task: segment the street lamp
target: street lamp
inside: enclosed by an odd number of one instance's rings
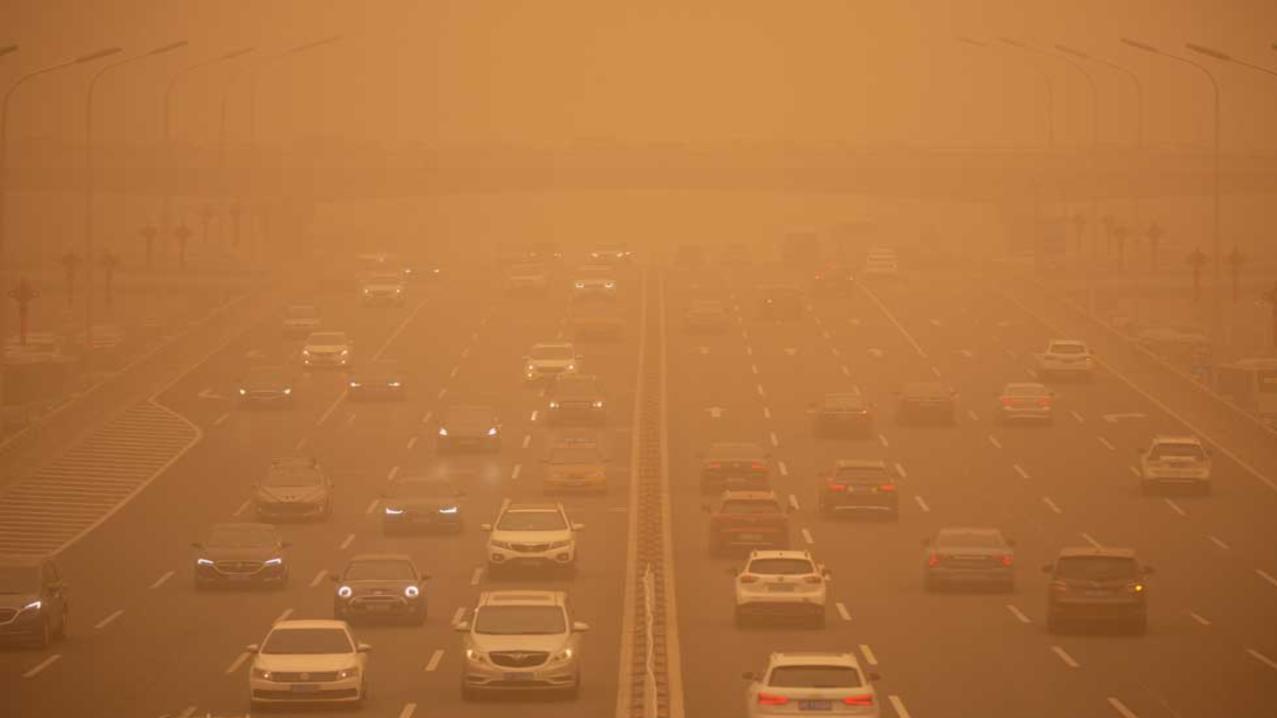
[[[1212,253],[1214,290],[1212,294],[1211,327],[1216,343],[1223,341],[1222,322],[1223,290],[1222,267],[1223,261],[1220,232],[1220,90],[1216,78],[1205,66],[1188,58],[1165,52],[1152,45],[1123,36],[1122,43],[1137,49],[1194,67],[1205,75],[1211,84],[1213,92],[1212,189],[1213,198],[1212,223]]]
[[[93,205],[94,191],[94,167],[93,102],[97,84],[104,75],[112,70],[149,58],[168,53],[186,46],[187,42],[183,40],[161,46],[141,55],[132,56],[103,66],[91,78],[86,96],[84,112],[85,134],[84,238],[86,271],[85,290],[86,294],[85,309],[85,333],[84,360],[86,375],[90,366],[92,347],[92,328],[94,303],[92,298],[94,269]]]
[[[1045,91],[1046,109],[1046,124],[1047,136],[1046,147],[1053,148],[1055,140],[1054,115],[1054,96],[1053,87],[1048,74],[1035,64],[1030,63],[1028,66],[1039,76]],[[990,43],[965,36],[957,36],[955,40],[970,45],[985,48],[990,47]]]
[[[1063,53],[1067,54],[1079,59],[1097,63],[1123,73],[1131,79],[1136,91],[1136,148],[1142,151],[1144,142],[1144,88],[1138,74],[1129,68],[1101,57],[1092,55],[1062,44],[1055,44],[1056,49]]]
[[[1185,47],[1191,51],[1214,58],[1218,60],[1235,64],[1271,75],[1277,76],[1277,70],[1268,68],[1237,58],[1225,53],[1199,44],[1191,43],[1186,43]]]

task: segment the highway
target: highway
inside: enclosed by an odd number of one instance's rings
[[[484,574],[481,523],[492,518],[504,500],[541,498],[538,459],[546,441],[541,393],[521,381],[520,358],[531,344],[561,336],[569,307],[565,281],[543,297],[507,297],[495,267],[463,267],[438,283],[417,285],[403,308],[363,307],[342,293],[318,298],[326,327],[351,333],[358,357],[395,358],[409,369],[409,398],[402,402],[347,402],[342,372],[310,371],[298,386],[296,406],[281,410],[242,410],[233,399],[236,379],[248,361],[296,361],[299,343],[280,336],[278,306],[263,307],[260,321],[154,399],[200,429],[203,438],[110,519],[60,553],[73,601],[70,637],[43,650],[0,650],[0,684],[5,716],[243,716],[248,706],[246,644],[258,642],[275,619],[331,616],[331,573],[357,552],[405,551],[433,576],[426,589],[431,615],[424,626],[355,626],[357,637],[373,646],[366,716],[609,716],[615,713],[628,510],[628,483],[642,272],[653,273],[647,311],[665,311],[669,477],[685,714],[697,718],[743,715],[744,671],[761,669],[770,650],[850,650],[879,672],[883,715],[924,718],[973,716],[1272,716],[1277,697],[1277,490],[1217,451],[1212,497],[1142,497],[1132,475],[1137,451],[1156,433],[1185,433],[1182,423],[1112,373],[1100,372],[1093,383],[1059,385],[1054,426],[996,426],[990,416],[1002,383],[1027,379],[1031,356],[1054,332],[965,270],[936,267],[864,283],[850,296],[816,296],[799,322],[763,322],[755,316],[755,286],[788,270],[759,264],[703,270],[635,265],[622,271],[620,305],[628,329],[619,341],[579,344],[586,372],[600,375],[609,393],[610,491],[604,496],[562,496],[570,516],[583,523],[580,572],[573,578],[492,580]],[[770,448],[774,486],[792,503],[793,547],[808,549],[834,573],[826,628],[734,627],[730,570],[740,558],[710,558],[696,455],[715,440],[752,441]],[[449,625],[484,589],[552,586],[569,591],[580,619],[588,622],[583,692],[577,702],[460,701],[460,638]],[[283,525],[292,579],[283,591],[194,591],[192,543],[216,522],[250,519],[251,486],[273,456],[314,455],[337,481],[335,514],[328,522]],[[1129,546],[1158,571],[1149,579],[1150,627],[1146,636],[1047,633],[1044,616],[1047,577],[1038,568],[1063,546]],[[923,593],[921,540],[942,526],[994,525],[1017,540],[1018,586],[1013,593]],[[458,476],[467,489],[468,529],[459,536],[382,537],[376,502],[387,478],[437,470]],[[885,458],[900,470],[900,521],[823,520],[815,513],[816,472],[839,458]],[[498,454],[437,457],[432,443],[439,412],[457,403],[488,403],[503,416],[504,445]],[[813,439],[807,407],[821,395],[854,385],[874,400],[878,416],[873,438],[862,441]],[[898,426],[892,419],[899,385],[938,378],[959,391],[958,423],[951,427]],[[680,319],[692,292],[716,294],[733,307],[730,328],[719,335],[685,333]],[[1235,446],[1240,455],[1265,460],[1272,447]]]

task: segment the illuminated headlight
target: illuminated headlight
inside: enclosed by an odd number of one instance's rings
[[[344,357],[349,355],[349,350],[347,349],[342,349],[340,353],[340,355]]]
[[[350,381],[348,385],[349,385],[350,388],[358,388],[361,386],[360,382],[356,381]]]
[[[473,649],[466,649],[465,654],[467,660],[478,663],[485,663],[487,659],[485,654],[483,652]]]
[[[401,509],[387,506],[384,510],[385,515],[392,516],[396,516],[401,515],[405,512]]]
[[[202,566],[214,566],[214,561],[204,558],[198,558],[196,564]]]
[[[337,672],[337,680],[358,677],[360,673],[360,668],[357,666],[353,666]]]
[[[460,507],[454,506],[447,507],[443,507],[438,510],[439,513],[452,515],[458,513]]]
[[[344,599],[349,598],[353,595],[353,590],[350,586],[343,585],[338,588],[337,593],[339,597]]]
[[[241,388],[238,390],[240,395],[243,396],[247,394],[247,390],[245,388]]]
[[[579,282],[575,282],[575,287],[579,289],[584,289],[586,285],[582,282],[578,281]]]
[[[265,680],[271,680],[273,674],[268,670],[262,669],[254,667],[252,670],[252,677]]]
[[[398,388],[401,386],[401,382],[397,381],[392,381],[388,382],[388,386],[394,388]]]
[[[1140,583],[1131,583],[1126,586],[1126,591],[1133,593],[1141,593],[1144,589],[1144,585]]]
[[[291,387],[286,387],[282,389],[284,395],[291,395],[292,391]]]
[[[572,648],[567,648],[562,651],[554,655],[552,660],[559,662],[567,661],[572,659],[574,655],[574,652]]]
[[[448,432],[446,428],[444,427],[440,427],[438,431],[438,435],[444,437],[448,436]]]
[[[487,436],[491,437],[495,437],[498,433],[497,427],[491,427],[487,432]]]
[[[603,408],[604,404],[605,403],[601,400],[597,400],[593,402],[593,407],[596,408]]]
[[[553,409],[557,409],[561,407],[558,401],[552,401],[550,402],[549,403],[549,408]]]
[[[568,547],[572,544],[572,540],[567,540],[553,542],[548,546],[551,548],[563,548]]]
[[[612,289],[616,287],[616,283],[613,281],[607,281],[609,282],[605,282],[604,286],[609,289]]]
[[[29,603],[23,607],[22,611],[37,611],[41,609],[42,605],[42,600],[36,600]]]
[[[372,293],[371,289],[367,288],[366,287],[363,291],[364,295],[369,295]]]
[[[281,566],[283,563],[283,559],[276,557],[263,562],[268,566]]]
[[[404,595],[408,598],[417,598],[420,594],[420,588],[414,585],[408,585],[404,591]]]
[[[575,371],[577,367],[575,363],[573,362],[574,363],[569,363],[566,367],[567,372],[568,371]]]
[[[310,349],[307,348],[302,351],[303,356],[308,357],[312,354],[311,353]]]
[[[394,291],[395,291],[396,294],[400,294],[402,291],[402,289],[398,287],[396,287]]]

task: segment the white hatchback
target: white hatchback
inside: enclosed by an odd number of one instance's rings
[[[776,652],[770,655],[767,669],[760,675],[749,671],[743,675],[750,683],[746,691],[746,713],[749,718],[768,716],[817,715],[855,716],[877,718],[880,714],[877,694],[871,682],[878,679],[877,673],[865,673],[853,653],[796,652],[786,653]]]
[[[1065,377],[1090,378],[1095,366],[1094,359],[1087,344],[1081,340],[1063,339],[1053,339],[1048,342],[1046,350],[1036,356],[1036,369],[1040,379],[1045,379],[1052,376]]]
[[[816,627],[823,627],[826,619],[827,589],[830,573],[823,565],[816,562],[807,550],[756,550],[751,552],[747,563],[740,571],[730,570],[735,576],[735,623],[741,628],[751,619],[792,619],[804,621]]]
[[[262,643],[249,645],[246,649],[253,657],[249,678],[250,700],[254,706],[289,703],[361,703],[365,695],[365,673],[369,646],[355,641],[346,622],[338,620],[288,620],[275,623]]]
[[[1210,494],[1212,486],[1212,462],[1209,451],[1197,437],[1160,435],[1154,437],[1148,449],[1138,451],[1140,458],[1140,475],[1143,492],[1148,493],[1158,486],[1177,485],[1193,489],[1199,494]]]

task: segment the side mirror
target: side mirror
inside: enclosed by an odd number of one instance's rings
[[[470,622],[465,620],[461,620],[456,622],[453,626],[454,631],[464,633],[469,632],[470,628]]]
[[[480,530],[486,532],[491,532],[493,529],[493,525],[490,523],[481,523],[480,526]]]
[[[357,652],[362,653],[366,653],[372,651],[372,646],[366,643],[357,643]]]
[[[259,644],[249,644],[245,646],[245,651],[251,654],[255,654],[259,652],[260,648]]]
[[[588,623],[581,621],[573,621],[572,628],[573,632],[586,632],[590,630],[590,626]]]
[[[202,543],[198,542],[197,542],[192,542],[190,547],[201,550],[205,547]]]
[[[571,523],[571,527],[573,531],[581,531],[585,529],[585,524],[581,523]]]
[[[1051,574],[1053,571],[1053,563],[1049,562],[1042,565],[1041,569],[1043,573],[1047,574]]]

